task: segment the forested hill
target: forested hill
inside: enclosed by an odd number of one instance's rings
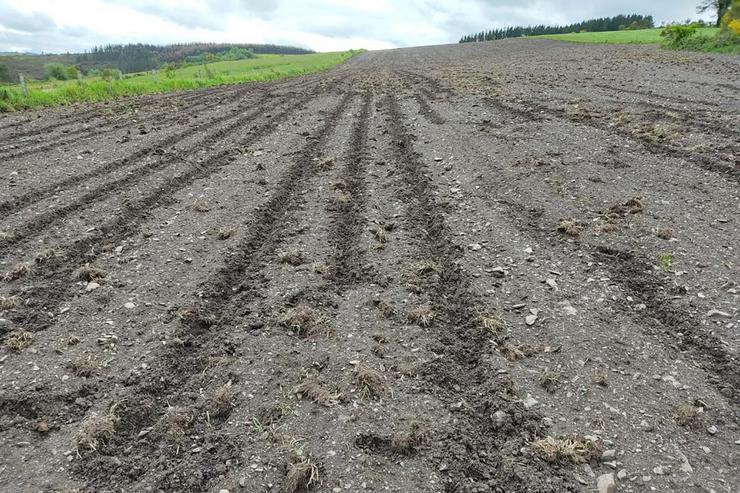
[[[142,44],[112,45],[94,47],[90,52],[76,55],[75,64],[84,71],[90,68],[97,68],[102,66],[119,69],[125,73],[144,71],[159,67],[162,63],[173,63],[182,62],[188,57],[209,53],[214,54],[224,52],[234,48],[247,49],[256,54],[306,54],[312,51],[295,47],[265,44],[229,44],[207,43],[189,43],[159,46]]]
[[[587,32],[600,32],[624,30],[647,29],[654,27],[654,20],[652,16],[633,15],[620,15],[612,17],[598,18],[564,26],[552,26],[544,25],[521,27],[510,27],[489,30],[463,36],[459,43],[489,41],[500,39],[551,34],[562,34],[586,31]]]
[[[177,63],[185,61],[189,57],[210,54],[223,53],[233,49],[248,50],[255,54],[307,54],[313,51],[296,47],[266,44],[231,44],[209,43],[189,43],[158,46],[145,44],[110,45],[95,47],[88,52],[78,53],[36,55],[32,54],[0,54],[0,82],[10,82],[17,81],[19,71],[30,78],[39,79],[46,77],[45,66],[50,63],[58,63],[75,66],[84,73],[94,70],[110,68],[120,70],[124,73],[138,72],[158,68],[166,63]]]

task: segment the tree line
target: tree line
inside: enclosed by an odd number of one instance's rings
[[[295,47],[265,44],[234,44],[212,43],[188,43],[159,46],[147,44],[117,44],[94,47],[88,52],[75,55],[75,64],[84,72],[97,68],[114,68],[120,70],[124,73],[141,72],[157,68],[166,63],[173,63],[186,61],[190,57],[201,57],[206,54],[219,55],[227,53],[235,60],[236,53],[243,54],[250,53],[240,58],[247,58],[257,54],[307,54],[313,51]]]
[[[509,27],[489,30],[463,36],[459,43],[490,41],[507,38],[553,34],[562,34],[578,32],[599,32],[623,30],[649,29],[655,27],[654,19],[651,15],[646,16],[635,14],[630,15],[619,15],[612,17],[598,18],[564,26],[550,26],[546,25]]]

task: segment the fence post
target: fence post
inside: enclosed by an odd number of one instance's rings
[[[26,85],[25,79],[22,73],[19,73],[19,77],[21,89],[24,96],[28,98],[28,89]]]
[[[118,73],[118,77],[119,81],[122,80],[123,80],[123,75],[121,70],[119,68]]]

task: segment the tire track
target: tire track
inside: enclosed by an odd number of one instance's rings
[[[373,99],[371,91],[363,94],[360,113],[353,126],[350,141],[350,148],[346,156],[347,163],[340,178],[345,192],[349,196],[347,201],[337,201],[329,208],[332,217],[330,242],[334,248],[332,264],[334,268],[333,281],[341,287],[361,282],[366,277],[365,266],[365,247],[361,240],[365,222],[365,213],[367,198],[367,189],[365,177],[368,156],[367,149],[371,107]]]
[[[188,342],[185,346],[171,347],[160,357],[154,360],[155,375],[172,375],[166,382],[156,377],[128,389],[118,400],[127,403],[118,413],[122,424],[109,444],[76,466],[75,472],[90,484],[102,486],[109,484],[118,467],[105,458],[113,455],[126,462],[126,468],[135,467],[136,460],[146,462],[148,453],[159,450],[158,444],[138,440],[141,430],[153,426],[162,417],[141,403],[149,401],[160,404],[155,408],[164,410],[170,402],[176,402],[188,386],[190,379],[204,371],[207,366],[207,356],[229,353],[221,333],[227,329],[236,304],[242,305],[255,297],[260,288],[259,275],[262,264],[273,252],[285,235],[282,226],[286,218],[295,212],[301,200],[299,192],[319,168],[313,158],[328,141],[338,120],[346,110],[352,97],[351,93],[346,93],[329,115],[313,139],[299,151],[297,157],[278,183],[274,192],[266,203],[257,209],[249,225],[244,229],[250,232],[238,245],[236,254],[225,259],[224,266],[198,290],[205,294],[190,312],[205,314],[218,320],[215,324],[198,317],[188,317],[182,321],[181,337]],[[243,445],[243,440],[229,435],[227,448],[209,449],[197,456],[172,459],[163,464],[163,470],[154,473],[157,489],[200,492],[209,489],[218,478],[212,466],[236,455]],[[228,419],[225,415],[219,422],[193,430],[206,443],[217,443],[223,438],[219,427]],[[178,471],[185,467],[192,468],[194,464],[205,473],[194,482],[178,476]],[[133,446],[137,453],[120,457],[120,450]]]
[[[124,204],[122,210],[116,218],[99,227],[89,236],[67,245],[59,246],[65,253],[64,262],[74,268],[87,262],[94,262],[104,243],[116,243],[135,234],[140,230],[151,209],[168,206],[176,203],[175,193],[197,180],[206,178],[217,172],[225,163],[231,154],[232,150],[223,150],[212,155],[202,162],[189,167],[185,172],[174,177],[160,188],[154,190],[138,200]],[[75,297],[78,293],[78,288],[69,279],[69,271],[53,267],[51,272],[44,273],[44,286],[35,288],[37,295],[30,293],[31,302],[24,307],[24,311],[14,314],[14,322],[30,331],[35,332],[44,330],[54,323],[54,319],[48,317],[40,307],[47,306],[57,306],[62,302]],[[305,95],[296,101],[291,101],[290,108],[284,109],[271,118],[269,122],[258,127],[250,134],[238,141],[235,146],[249,145],[270,134],[279,124],[287,119],[295,109],[307,103],[314,96]],[[265,112],[270,108],[262,108],[261,112]],[[24,297],[29,297],[29,293],[25,292]]]
[[[418,155],[413,149],[414,136],[409,131],[397,100],[389,95],[385,100],[387,125],[395,146],[390,152],[399,164],[406,188],[400,196],[409,206],[409,226],[421,240],[420,253],[424,258],[439,263],[443,272],[437,281],[430,281],[426,287],[435,308],[440,314],[437,334],[440,345],[435,350],[440,356],[423,371],[423,378],[446,403],[453,404],[461,401],[465,404],[459,413],[460,421],[441,433],[431,454],[436,463],[447,465],[446,490],[458,492],[500,490],[564,492],[580,490],[570,478],[537,460],[517,465],[505,456],[504,450],[519,450],[537,435],[543,432],[538,415],[507,399],[502,393],[509,386],[508,377],[488,374],[483,360],[486,336],[478,322],[476,295],[472,293],[467,276],[457,261],[460,253],[455,246],[441,209],[435,200],[434,187]],[[489,416],[497,410],[505,410],[518,421],[513,427],[497,430]]]
[[[155,163],[138,168],[120,178],[109,181],[88,191],[66,205],[35,215],[30,219],[24,222],[22,226],[15,229],[13,241],[5,240],[0,240],[0,257],[7,255],[9,249],[18,243],[32,239],[43,233],[45,229],[62,221],[65,217],[98,201],[106,199],[110,193],[122,189],[127,188],[154,173],[164,169],[181,160],[187,161],[187,156],[195,150],[204,146],[213,145],[220,141],[225,137],[254,118],[259,118],[270,109],[265,105],[245,116],[241,116],[226,126],[206,133],[195,142],[179,152],[169,154]],[[88,179],[92,176],[98,176],[103,173],[121,168],[122,162],[113,162],[103,167],[82,175],[75,176],[74,183],[79,183],[81,179]],[[57,188],[48,187],[41,192],[44,197],[57,192]],[[180,139],[175,136],[166,139],[169,146],[173,144]],[[192,134],[199,132],[200,128],[192,127],[185,133]],[[224,115],[223,120],[232,119],[235,115]],[[19,200],[12,204],[17,207],[24,200]],[[20,199],[26,199],[28,195]],[[35,197],[40,194],[34,193]]]

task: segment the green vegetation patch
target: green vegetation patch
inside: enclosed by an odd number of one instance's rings
[[[628,30],[603,32],[584,32],[563,34],[536,36],[532,38],[544,38],[579,43],[608,44],[662,44],[663,40],[661,36],[662,29],[656,29]],[[719,28],[699,28],[698,33],[703,36],[711,36],[719,32]]]
[[[328,69],[362,52],[361,50],[351,50],[344,52],[321,53],[298,55],[259,55],[255,58],[199,64],[177,69],[169,68],[153,73],[128,74],[121,80],[103,75],[95,75],[76,80],[62,80],[32,81],[27,84],[28,96],[24,95],[19,85],[0,86],[0,113],[23,109],[83,102],[103,101],[128,96],[203,88],[229,84],[272,80],[303,75]]]

